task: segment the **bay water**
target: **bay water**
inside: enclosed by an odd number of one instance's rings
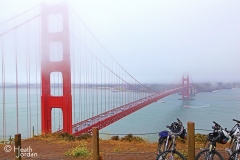
[[[166,125],[169,125],[178,118],[182,121],[186,129],[187,126],[187,122],[191,121],[195,123],[195,133],[201,133],[205,134],[209,133],[213,125],[213,121],[215,121],[225,128],[231,129],[236,123],[231,119],[236,119],[240,120],[240,88],[235,88],[233,89],[229,89],[219,90],[215,92],[203,92],[191,97],[194,100],[179,100],[182,95],[174,94],[166,97],[139,110],[104,128],[99,131],[101,139],[109,138],[114,135],[124,136],[130,133],[137,136],[140,136],[150,141],[158,141],[158,133],[163,130],[167,130]],[[22,94],[20,88],[18,102],[19,100],[19,132],[26,138],[31,136],[31,132],[33,125],[35,128],[35,134],[41,133],[40,132],[41,125],[40,110],[41,105],[36,102],[40,100],[40,94],[32,92],[31,100],[31,104],[26,104],[26,98],[22,99],[27,96]],[[12,137],[16,132],[16,106],[12,102],[15,95],[15,91],[5,92],[6,99],[5,106],[5,120],[3,118],[3,102],[0,103],[0,140],[4,134],[7,136],[11,135]],[[56,117],[51,117],[60,121],[60,112],[56,111]],[[53,129],[57,130],[59,125],[60,124],[53,124]],[[3,121],[5,121],[6,132],[3,129]],[[26,105],[32,105],[31,112]],[[26,112],[33,114],[27,117]],[[25,109],[21,109],[23,105],[25,105]],[[75,112],[78,112],[77,107]],[[183,106],[189,106],[186,108]]]
[[[229,89],[219,90],[215,92],[205,92],[199,93],[192,97],[193,100],[179,100],[182,96],[175,94],[171,95],[162,99],[157,102],[145,107],[138,111],[122,119],[107,127],[100,130],[100,132],[103,138],[108,138],[115,135],[123,136],[130,133],[137,136],[140,136],[150,141],[158,141],[158,133],[163,130],[167,130],[166,125],[169,125],[177,119],[178,117],[182,122],[186,129],[187,127],[187,122],[191,121],[195,123],[195,133],[199,133],[206,134],[212,131],[213,121],[214,121],[221,125],[224,128],[231,129],[236,123],[232,119],[240,120],[240,88],[235,88],[233,89]],[[183,107],[188,105],[188,108]],[[164,101],[166,103],[161,103]]]

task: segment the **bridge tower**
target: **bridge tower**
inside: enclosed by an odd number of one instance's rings
[[[189,86],[189,75],[185,78],[186,77],[182,76],[182,86],[185,87],[182,91],[182,99],[184,100],[185,99],[189,100],[190,99]]]
[[[70,45],[68,9],[67,3],[63,2],[56,5],[47,5],[43,3],[41,7],[42,14],[41,21],[41,25],[42,29],[41,34],[41,78],[42,82],[41,109],[41,117],[42,133],[52,133],[52,120],[51,113],[53,108],[57,108],[61,109],[63,116],[63,132],[72,133],[72,107],[71,84]],[[51,80],[50,80],[52,72],[59,72],[62,76],[62,92],[60,96],[51,95]],[[59,43],[61,47],[58,50],[61,55],[62,59],[58,61],[50,61],[50,49],[53,43]],[[56,15],[59,16],[57,21],[58,29],[51,29],[52,25],[55,25],[50,17],[55,17],[56,20]]]

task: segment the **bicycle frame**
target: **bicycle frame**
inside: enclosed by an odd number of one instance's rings
[[[239,150],[240,150],[240,136],[239,131],[240,125],[240,121],[234,119],[232,120],[238,123],[233,127],[234,128],[229,132],[231,133],[229,133],[232,139],[230,145],[228,146],[230,147],[225,150],[229,153],[230,156],[234,151]],[[236,129],[234,129],[235,128],[236,126]]]
[[[176,148],[176,137],[178,137],[184,130],[184,126],[183,126],[181,121],[177,118],[178,122],[174,122],[170,125],[172,126],[165,126],[169,129],[167,138],[165,142],[164,151],[158,154],[157,156],[157,160],[161,159],[161,160],[166,158],[166,157],[171,159],[175,157],[175,156],[182,159],[182,160],[186,160],[185,159],[184,155],[177,151]]]
[[[170,132],[169,131],[167,138],[164,148],[164,151],[168,149],[169,141],[170,138],[172,138],[172,136]]]

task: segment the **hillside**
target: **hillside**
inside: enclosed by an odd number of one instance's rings
[[[91,137],[77,138],[72,139],[72,136],[52,135],[48,135],[44,136],[38,136],[22,141],[22,148],[30,148],[31,153],[32,155],[31,159],[41,159],[48,160],[61,159],[72,160],[76,159],[87,160],[91,160],[92,148],[92,141]],[[102,160],[151,160],[156,158],[157,142],[151,143],[148,141],[144,140],[140,137],[131,138],[128,134],[125,139],[121,139],[117,140],[113,137],[109,140],[99,140],[100,155]],[[5,152],[3,148],[7,145],[0,144],[0,159],[3,160],[13,159],[14,155],[13,151],[9,152]],[[178,139],[177,142],[177,149],[187,157],[187,144],[186,140]],[[204,144],[205,136],[197,134],[195,140],[196,138],[196,154]],[[227,157],[227,153],[224,151],[228,144],[224,145],[217,144],[217,149],[221,151],[220,153]],[[10,144],[12,148],[13,148],[13,144]],[[21,159],[27,159],[26,157]],[[36,153],[34,158],[34,153]]]

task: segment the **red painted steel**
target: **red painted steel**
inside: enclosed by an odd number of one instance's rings
[[[182,87],[184,87],[184,89],[182,91],[182,99],[188,99],[189,101],[190,97],[190,94],[189,91],[190,93],[189,88],[189,77],[188,75],[185,79],[184,76],[182,76]]]
[[[136,101],[114,109],[107,112],[101,114],[107,115],[106,114],[116,109],[119,109],[125,107],[123,106],[133,105],[131,104],[135,105],[130,108],[125,110],[124,110],[121,112],[113,115],[89,126],[84,128],[84,129],[77,131],[74,133],[72,134],[76,136],[83,134],[83,133],[87,133],[91,134],[92,132],[92,127],[97,127],[100,129],[101,129],[115,122],[120,119],[125,117],[130,114],[152,103],[157,102],[158,100],[163,98],[167,96],[180,91],[191,86],[179,86],[177,87],[160,93],[156,93],[156,94]],[[73,125],[73,127],[77,127],[76,126],[87,122],[87,120],[86,120]],[[89,119],[94,119],[98,117],[100,117],[100,115],[98,115],[91,118]]]
[[[52,129],[51,128],[51,114],[52,108],[60,108],[63,113],[63,131],[65,132],[72,133],[72,107],[71,84],[71,80],[70,49],[69,32],[68,7],[67,3],[62,2],[56,5],[50,5],[42,4],[42,23],[41,21],[42,27],[42,34],[41,38],[42,38],[41,42],[42,46],[41,48],[42,52],[41,58],[41,72],[42,84],[41,107],[41,111],[42,133],[51,133]],[[50,75],[53,72],[61,72],[63,77],[62,76],[63,82],[63,92],[62,96],[51,96],[51,92]],[[62,42],[62,48],[63,60],[55,62],[50,61],[50,44],[53,42]],[[56,21],[62,25],[62,31],[53,32],[49,32],[49,16],[51,15],[55,16],[56,14],[61,15],[61,19]]]

